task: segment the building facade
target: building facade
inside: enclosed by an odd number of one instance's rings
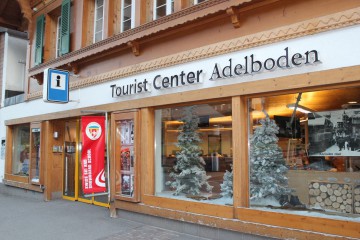
[[[161,1],[143,0],[52,0],[21,2],[22,10],[33,10],[29,19],[24,102],[0,108],[0,138],[4,140],[4,166],[2,182],[6,185],[43,193],[45,200],[61,198],[109,206],[111,216],[123,210],[240,232],[278,238],[315,239],[360,238],[360,130],[358,121],[360,114],[360,69],[359,65],[360,1],[220,0],[165,0]],[[102,179],[108,191],[101,194],[85,194],[89,176],[85,175],[83,144],[85,140],[82,134],[83,116],[106,116],[106,148],[101,150],[106,168]],[[65,104],[45,102],[43,86],[48,84],[48,69],[69,71],[69,102]],[[63,85],[60,78],[55,87]]]

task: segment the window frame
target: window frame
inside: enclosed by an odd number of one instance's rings
[[[141,147],[140,110],[131,110],[129,111],[113,112],[111,115],[111,132],[117,133],[111,137],[111,147],[113,150],[111,154],[110,167],[111,182],[110,183],[111,193],[111,197],[120,200],[130,202],[140,202],[140,179],[141,151]],[[123,144],[121,142],[121,134],[118,130],[119,123],[123,121],[127,122],[132,120],[134,133],[133,138],[134,138],[132,143],[128,142]],[[133,154],[134,159],[133,166],[128,169],[122,169],[122,164],[124,159],[122,157],[121,151],[123,147],[128,148],[132,148],[131,154]],[[129,180],[131,187],[132,185],[133,194],[128,194],[122,193],[122,174],[130,176],[131,180]],[[119,181],[116,179],[119,178]]]
[[[120,28],[120,32],[123,32],[131,29],[135,27],[135,13],[136,15],[135,6],[136,2],[135,0],[131,0],[131,4],[126,7],[125,6],[125,0],[121,0],[121,13]],[[129,20],[124,21],[124,16],[125,8],[127,8],[130,7],[131,16]],[[130,21],[130,28],[125,30],[124,29],[124,23],[128,21]]]
[[[166,7],[166,11],[165,15],[166,16],[173,13],[174,11],[174,0],[164,0],[166,1],[164,5],[158,6],[157,5],[157,0],[154,0],[153,7],[153,19],[156,20],[162,17],[164,17],[165,16],[158,17],[157,16],[157,10],[161,7],[165,6]]]
[[[93,43],[95,43],[103,40],[104,38],[104,23],[105,5],[105,0],[103,0],[103,4],[100,6],[98,6],[98,0],[94,0],[94,26],[93,33],[94,31],[93,38]],[[96,29],[98,25],[97,24],[97,20],[99,20],[101,19],[97,19],[98,12],[97,10],[102,7],[102,12],[103,12],[101,20],[101,30],[97,32]],[[101,39],[96,41],[96,34],[101,32]]]
[[[57,18],[56,33],[56,58],[60,57],[61,55],[61,20],[62,16],[61,15]]]

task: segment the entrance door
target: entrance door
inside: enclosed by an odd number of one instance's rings
[[[63,165],[64,163],[63,178],[63,198],[69,200],[75,201],[79,201],[100,206],[109,207],[108,195],[96,196],[89,196],[84,195],[82,188],[81,156],[81,147],[80,120],[72,120],[65,123],[65,139],[63,152],[64,158]]]

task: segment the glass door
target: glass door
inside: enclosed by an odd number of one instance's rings
[[[33,123],[32,122],[31,127],[30,152],[30,171],[29,171],[31,183],[34,184],[39,185],[41,184],[40,179],[40,123]]]
[[[64,163],[63,174],[63,198],[66,199],[75,201],[78,197],[77,177],[79,168],[77,162],[78,157],[77,141],[78,137],[77,130],[78,121],[70,121],[65,123],[65,133],[63,151],[64,158],[63,165]]]
[[[81,133],[80,120],[73,120],[65,123],[65,139],[63,152],[64,156],[63,188],[63,198],[74,201],[78,201],[95,205],[107,207],[109,206],[108,201],[108,195],[96,196],[87,196],[83,193],[82,184],[82,177],[81,158],[82,144]],[[107,178],[107,174],[105,172],[105,177]],[[105,165],[106,163],[106,157],[105,159]],[[107,179],[105,180],[107,183]]]

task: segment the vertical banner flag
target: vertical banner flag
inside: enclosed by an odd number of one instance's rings
[[[84,194],[88,194],[102,192],[106,192],[105,173],[105,152],[105,116],[84,116],[81,118],[82,126],[82,138],[83,144],[81,157],[82,173],[82,186]]]

